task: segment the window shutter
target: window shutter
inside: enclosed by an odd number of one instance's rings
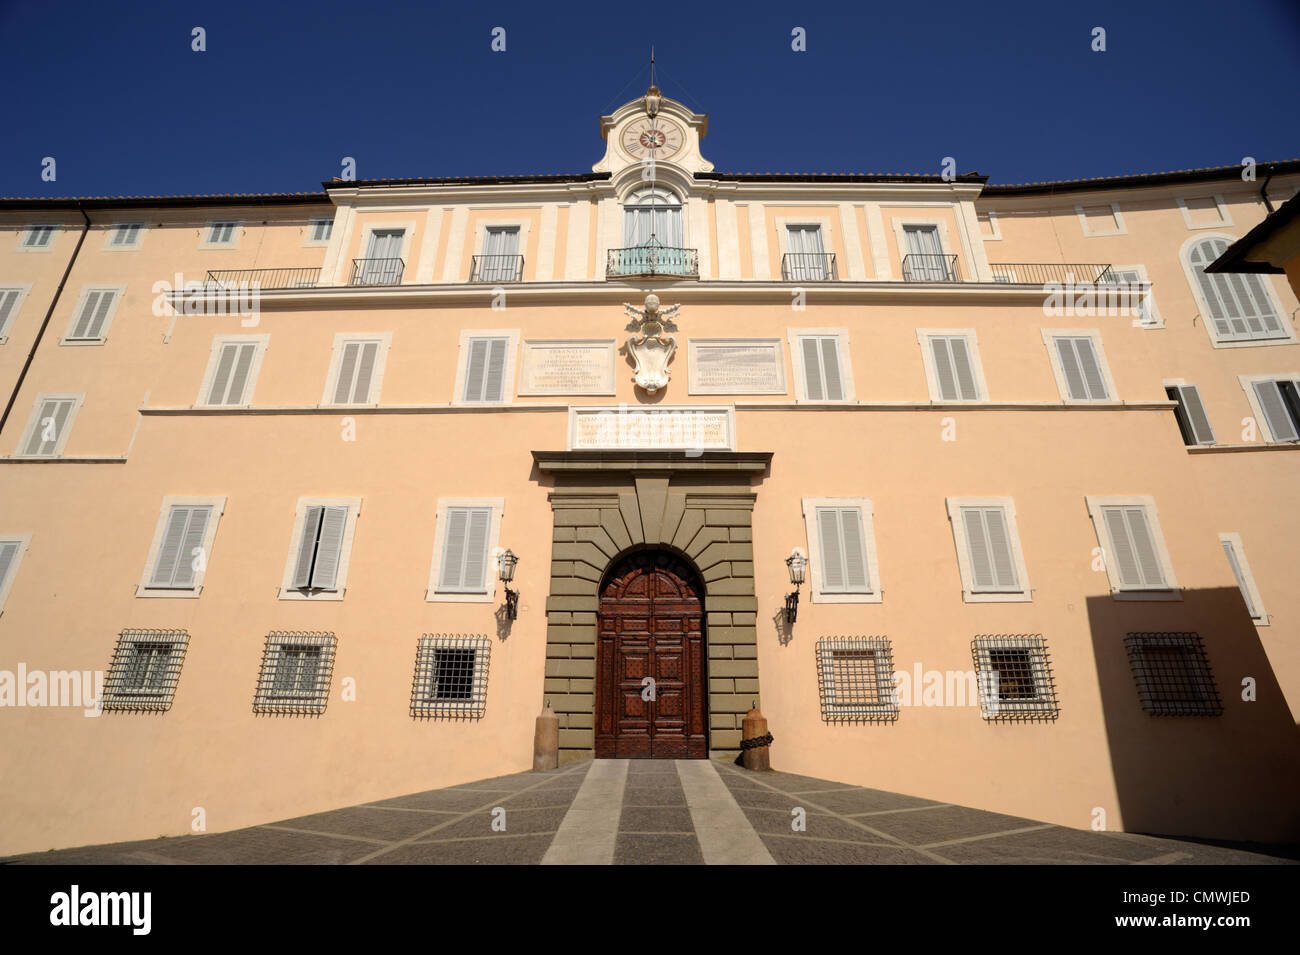
[[[984,516],[992,561],[995,584],[999,590],[1016,590],[1019,585],[1005,514],[1001,507],[985,509]]]
[[[35,424],[24,451],[28,455],[50,455],[54,453],[64,432],[67,420],[75,403],[72,399],[49,399],[42,402]],[[48,440],[44,438],[46,423],[52,417],[54,424],[54,436]]]
[[[353,384],[360,347],[360,343],[348,342],[344,344],[339,369],[334,398],[335,403],[348,403],[352,401]]]
[[[860,508],[827,508],[817,508],[818,535],[820,539],[822,586],[823,592],[866,592],[871,588],[866,562],[865,538]]]
[[[468,529],[463,580],[464,587],[482,591],[485,587],[485,576],[487,561],[488,536],[490,524],[491,510],[486,508],[476,508],[471,511]]]
[[[840,401],[844,396],[840,370],[840,362],[838,348],[838,339],[830,337],[820,339],[822,356],[823,378],[825,385],[825,400]]]
[[[1141,589],[1159,589],[1165,585],[1164,575],[1146,515],[1144,506],[1103,507],[1103,514],[1122,588]]]
[[[972,591],[1016,591],[1020,586],[1004,509],[1000,507],[965,507],[961,509],[971,563]]]
[[[840,509],[840,522],[842,531],[844,550],[845,583],[848,590],[856,592],[869,590],[864,541],[860,510],[856,508]]]
[[[1240,591],[1251,617],[1256,618],[1259,614],[1250,593],[1238,560],[1233,542],[1228,540],[1223,540],[1221,542]],[[0,585],[3,585],[3,573],[0,573]]]
[[[360,353],[352,399],[353,403],[368,403],[372,401],[371,390],[374,371],[379,346],[379,342],[360,343]]]
[[[252,364],[257,352],[257,344],[252,342],[246,343],[224,343],[222,349],[209,391],[208,405],[238,405],[243,404]]]
[[[116,292],[109,290],[96,290],[88,293],[83,303],[82,309],[75,324],[70,338],[76,340],[101,338],[105,321],[116,296]]]
[[[447,513],[447,528],[445,533],[441,563],[439,589],[458,589],[463,586],[465,557],[469,510],[464,508],[450,508]]]
[[[315,221],[312,236],[312,242],[319,242],[326,241],[330,238],[332,230],[332,220],[325,219]]]
[[[309,506],[305,513],[302,533],[298,543],[298,553],[292,580],[292,589],[304,590],[312,587],[312,569],[317,550],[316,546],[321,534],[321,526],[326,508],[322,506]]]
[[[195,551],[201,550],[211,509],[207,507],[191,507],[188,523],[182,540],[173,581],[174,586],[192,587],[195,580],[194,560],[196,556]]]
[[[1111,556],[1117,569],[1121,587],[1136,587],[1141,585],[1141,578],[1137,563],[1129,537],[1123,508],[1112,507],[1103,509],[1104,520],[1111,545]]]
[[[486,573],[487,557],[492,511],[489,507],[451,507],[447,513],[447,528],[444,539],[438,590],[468,592],[483,592],[487,586]]]
[[[1177,396],[1194,444],[1215,444],[1215,438],[1196,385],[1189,386],[1177,386]]]
[[[1068,338],[1056,338],[1056,343],[1069,398],[1076,400],[1087,398],[1087,394],[1078,360],[1073,345],[1073,340]]]
[[[1094,345],[1091,339],[1082,337],[1059,337],[1055,339],[1069,398],[1073,400],[1102,400],[1108,397]]]
[[[0,289],[0,333],[4,330],[10,317],[14,312],[21,293],[21,289]]]
[[[1259,403],[1275,442],[1297,441],[1300,437],[1296,425],[1288,413],[1279,383],[1275,381],[1257,381],[1252,384]]]
[[[1109,396],[1101,374],[1099,362],[1093,341],[1087,338],[1075,338],[1074,344],[1079,357],[1080,366],[1087,391],[1087,397],[1096,400],[1103,400]]]
[[[173,506],[168,516],[161,545],[149,586],[187,588],[194,583],[193,550],[202,546],[211,510],[209,506]]]
[[[978,396],[968,343],[964,337],[932,336],[930,340],[940,394],[942,400],[976,400]]]
[[[994,582],[991,553],[982,515],[980,508],[961,508],[971,564],[972,590],[992,590]]]
[[[969,352],[968,343],[964,337],[953,337],[949,342],[958,389],[957,394],[961,400],[977,400],[978,395],[974,379],[973,366]]]
[[[821,370],[820,352],[818,340],[814,337],[806,337],[801,339],[805,376],[805,388],[807,400],[817,401],[824,400],[825,392]]]
[[[3,589],[20,546],[17,541],[0,542],[0,589]]]
[[[469,353],[465,378],[465,385],[463,400],[467,402],[483,401],[483,391],[486,374],[487,357],[489,340],[485,339],[471,339],[469,346]]]
[[[821,545],[822,590],[830,592],[837,592],[844,590],[844,563],[839,532],[839,521],[836,509],[830,508],[817,508],[818,531]]]
[[[1135,552],[1144,583],[1148,586],[1158,587],[1164,585],[1165,581],[1153,537],[1151,533],[1144,508],[1138,507],[1126,508],[1126,514]]]
[[[485,387],[483,400],[494,402],[504,400],[504,382],[508,340],[503,338],[491,339],[487,365]]]
[[[936,336],[930,339],[935,367],[936,378],[939,386],[940,396],[943,400],[955,400],[958,396],[956,381],[946,338]]]
[[[323,508],[318,545],[316,549],[315,564],[311,577],[311,587],[328,591],[336,590],[338,570],[341,560],[344,533],[347,526],[348,508],[332,506]]]

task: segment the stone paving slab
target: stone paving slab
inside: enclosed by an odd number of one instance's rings
[[[1298,847],[1220,845],[1131,833],[1096,833],[889,792],[780,772],[750,773],[728,762],[621,760],[577,763],[546,773],[525,772],[323,812],[231,832],[145,840],[1,858],[4,863],[73,865],[212,864],[492,864],[587,863],[597,854],[603,863],[647,865],[773,862],[781,864],[973,864],[1190,865],[1297,864]],[[792,830],[793,808],[803,808],[804,831]]]

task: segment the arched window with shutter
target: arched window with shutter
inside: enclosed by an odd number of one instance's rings
[[[660,187],[648,187],[633,192],[624,203],[624,248],[642,247],[651,244],[652,236],[655,244],[669,248],[684,248],[684,239],[681,201],[672,192]]]
[[[1241,341],[1267,339],[1285,339],[1290,337],[1282,321],[1276,304],[1260,275],[1251,273],[1206,273],[1205,268],[1221,256],[1230,244],[1227,238],[1209,235],[1193,243],[1186,251],[1188,269],[1193,278],[1203,317],[1207,321],[1216,341]]]

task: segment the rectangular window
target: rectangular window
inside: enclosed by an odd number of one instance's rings
[[[1210,445],[1215,444],[1215,438],[1198,389],[1196,385],[1169,385],[1165,390],[1169,398],[1179,403],[1174,412],[1185,446]]]
[[[1043,330],[1043,336],[1048,348],[1053,371],[1062,399],[1068,401],[1113,401],[1114,390],[1101,346],[1099,333],[1091,330],[1081,331]]]
[[[818,676],[823,721],[829,722],[884,722],[896,720],[899,714],[899,706],[895,692],[891,646],[886,637],[859,637],[855,638],[823,638],[817,642]]]
[[[825,281],[835,277],[832,272],[832,257],[827,255],[825,251],[821,226],[813,224],[787,225],[787,250],[783,271],[783,281]]]
[[[261,664],[253,711],[259,713],[320,715],[327,707],[337,640],[333,633],[273,632],[268,635]]]
[[[52,457],[62,455],[76,415],[85,396],[77,394],[39,394],[36,400],[33,413],[20,444],[22,456]]]
[[[1125,644],[1143,710],[1154,716],[1216,716],[1222,714],[1222,703],[1212,675],[1203,642],[1197,633],[1128,633]]]
[[[343,405],[347,404],[364,405],[374,404],[378,400],[388,350],[391,343],[391,334],[364,336],[340,332],[335,338],[332,361],[323,403]]]
[[[933,401],[978,401],[987,399],[979,357],[975,332],[971,330],[948,330],[920,329],[917,335],[922,347],[923,359],[930,395]]]
[[[1040,635],[985,635],[975,637],[972,646],[980,701],[981,717],[987,720],[1015,721],[1038,720],[1055,720],[1060,713],[1046,644]]]
[[[310,224],[308,244],[328,244],[332,234],[333,219],[322,219],[312,220]]]
[[[104,711],[166,711],[171,707],[190,635],[185,631],[143,630],[124,630],[120,634],[105,682],[102,704]]]
[[[497,579],[497,567],[493,557],[498,545],[504,500],[498,499],[439,500],[435,538],[435,552],[426,599],[434,601],[489,602],[494,598]]]
[[[1090,497],[1086,499],[1102,550],[1102,556],[1114,596],[1132,599],[1179,599],[1178,587],[1160,529],[1153,499],[1148,497],[1118,498]]]
[[[818,402],[853,401],[853,376],[848,365],[848,329],[796,329],[789,332],[793,361],[796,373],[796,397],[799,401]]]
[[[1184,256],[1184,268],[1200,307],[1206,329],[1216,347],[1231,343],[1248,344],[1258,341],[1266,343],[1270,340],[1294,341],[1294,332],[1284,321],[1267,275],[1232,272],[1208,273],[1206,268],[1226,252],[1230,239],[1208,235],[1187,249]]]
[[[210,561],[218,522],[225,505],[225,498],[195,498],[169,497],[164,499],[143,575],[137,590],[137,597],[198,597]]]
[[[11,322],[17,315],[30,286],[11,286],[7,287],[0,287],[0,345],[7,340]]]
[[[205,247],[229,247],[237,244],[238,232],[241,223],[237,221],[217,221],[209,224],[204,244]]]
[[[515,282],[521,278],[521,260],[519,254],[520,226],[487,226],[483,238],[483,251],[473,264],[473,273],[471,281],[491,283]]]
[[[225,336],[215,339],[208,367],[201,387],[198,404],[204,406],[245,406],[251,403],[252,395],[264,352],[269,341],[269,335],[252,336]]]
[[[1274,443],[1286,443],[1300,441],[1300,378],[1290,376],[1281,378],[1241,376],[1240,380],[1244,386],[1249,385],[1247,393],[1257,421],[1262,421],[1266,439]]]
[[[1119,206],[1116,202],[1086,206],[1076,205],[1075,209],[1085,237],[1091,237],[1127,234],[1126,226]]]
[[[1014,505],[1010,498],[948,498],[947,507],[954,534],[960,571],[963,583],[963,597],[966,602],[1009,602],[1028,601],[1032,599],[1016,524]]]
[[[1236,533],[1220,533],[1219,539],[1243,599],[1252,619],[1257,625],[1264,626],[1269,625],[1269,619],[1244,550],[1240,535]]]
[[[1135,312],[1136,324],[1143,327],[1160,327],[1162,323],[1150,288],[1143,288],[1148,284],[1145,269],[1141,267],[1113,267],[1103,277],[1102,282],[1116,286],[1121,290],[1130,292],[1138,299],[1130,308]],[[1108,308],[1111,303],[1099,297],[1099,306],[1105,304]]]
[[[2,613],[23,557],[30,543],[31,534],[0,536],[0,613]]]
[[[482,636],[435,636],[426,634],[421,637],[418,646],[410,715],[416,718],[479,719],[485,712],[491,640]]]
[[[397,285],[401,283],[404,272],[404,262],[401,257],[405,242],[405,229],[374,230],[370,235],[365,258],[354,263],[353,285]]]
[[[144,227],[142,223],[118,223],[111,228],[108,239],[108,248],[113,249],[131,249],[139,247]]]
[[[106,340],[107,330],[122,295],[122,288],[92,288],[85,291],[77,309],[74,313],[62,342],[69,343],[100,342]]]
[[[458,404],[484,404],[503,403],[510,399],[509,391],[513,385],[513,361],[517,332],[500,335],[461,333],[461,363],[458,373]]]
[[[27,250],[47,250],[52,247],[53,240],[59,227],[55,225],[41,224],[29,226],[22,238],[20,248]]]
[[[819,499],[804,498],[803,504],[810,558],[812,601],[817,602],[881,602],[870,498]]]
[[[295,514],[292,541],[283,576],[280,594],[280,599],[343,599],[346,587],[346,580],[356,525],[361,505],[361,498],[337,499],[304,498],[299,500]]]

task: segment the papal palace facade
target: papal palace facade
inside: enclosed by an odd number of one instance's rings
[[[1300,188],[1300,160],[1115,178],[997,186],[980,175],[718,173],[700,152],[708,120],[653,90],[599,120],[605,155],[586,174],[347,181],[299,194],[0,200],[0,389],[0,853],[232,829],[530,768],[536,718],[548,703],[559,719],[559,759],[736,756],[752,706],[769,721],[773,768],[1074,826],[1244,840],[1300,841],[1300,348],[1296,296],[1285,275],[1204,270]]]

